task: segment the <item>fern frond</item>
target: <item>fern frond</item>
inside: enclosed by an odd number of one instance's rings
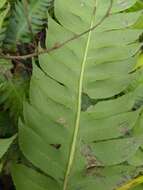
[[[6,77],[6,75],[10,75],[10,70],[12,68],[12,64],[10,60],[0,59],[0,76],[3,77],[5,76]],[[7,77],[8,77],[8,76]]]
[[[13,167],[13,174],[17,190],[21,189],[19,182],[22,184],[21,178],[27,180],[27,175],[32,174],[31,180],[36,183],[29,183],[29,189],[37,190],[41,180],[44,181],[46,176],[47,180],[41,190],[73,190],[77,189],[90,190],[107,190],[116,189],[120,184],[125,175],[130,179],[133,171],[135,176],[139,174],[139,170],[134,166],[129,165],[127,161],[136,154],[137,151],[143,143],[143,134],[136,135],[132,132],[141,113],[141,108],[135,111],[132,109],[135,103],[135,89],[131,92],[127,92],[122,96],[118,96],[134,81],[134,73],[130,73],[137,59],[136,52],[140,49],[141,45],[137,40],[142,32],[132,27],[141,15],[141,12],[125,13],[124,11],[134,4],[135,0],[126,1],[125,7],[123,2],[114,1],[111,8],[111,1],[99,0],[82,1],[72,0],[55,0],[55,16],[58,22],[49,17],[49,28],[47,34],[46,47],[51,48],[55,44],[65,41],[78,34],[96,26],[96,30],[91,30],[83,36],[66,44],[61,48],[46,54],[39,55],[39,61],[41,69],[34,64],[34,68],[30,86],[30,102],[24,102],[24,119],[19,122],[19,141],[20,147],[23,153],[28,160],[43,173],[43,177],[29,169],[21,166]],[[97,104],[84,108],[82,104],[82,100],[85,93],[90,99],[98,100]],[[17,175],[17,171],[26,172],[25,178]],[[106,14],[106,18],[102,21]]]
[[[9,110],[10,112],[10,114],[15,121],[19,120],[18,119],[18,118],[22,112],[23,102],[24,98],[25,98],[29,88],[29,80],[23,68],[20,71],[20,67],[19,70],[17,72],[12,75],[11,70],[13,66],[11,60],[1,59],[0,60],[0,106],[1,104],[4,110]]]
[[[14,47],[16,47],[16,44],[22,43],[26,43],[31,42],[32,38],[33,38],[32,35],[33,34],[34,35],[41,31],[41,28],[42,30],[44,24],[47,23],[47,12],[49,7],[51,6],[52,0],[38,0],[36,1],[32,0],[28,1],[29,3],[27,9],[28,7],[27,14],[26,12],[24,2],[24,0],[22,1],[17,1],[15,4],[15,11],[13,12],[11,17],[8,31],[6,41],[7,46],[10,45]],[[31,32],[29,28],[29,24],[31,25],[32,34],[31,35]],[[30,23],[27,22],[27,18],[28,19]]]
[[[17,121],[19,116],[22,114],[23,102],[26,97],[26,93],[28,90],[28,81],[21,78],[12,78],[14,79],[9,79],[4,81],[1,85],[0,90],[0,104],[3,105],[3,106],[5,110],[9,110],[10,112],[11,117],[14,118],[15,121]]]
[[[6,33],[7,25],[8,24],[6,19],[8,16],[10,9],[10,4],[8,3],[5,2],[7,1],[4,1],[0,2],[1,3],[3,4],[0,4],[0,48],[2,45],[3,41],[5,38]]]

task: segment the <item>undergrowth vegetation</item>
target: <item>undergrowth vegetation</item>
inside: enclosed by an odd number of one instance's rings
[[[0,173],[0,182],[2,190],[119,190],[143,190],[143,185],[143,64],[143,0],[137,0],[16,0],[0,0]]]

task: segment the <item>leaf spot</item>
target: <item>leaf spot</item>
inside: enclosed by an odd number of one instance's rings
[[[57,122],[61,124],[65,124],[66,122],[66,120],[62,117],[58,119]]]
[[[88,145],[84,145],[82,148],[81,154],[82,152],[82,154],[85,158],[87,162],[87,168],[86,166],[87,169],[92,168],[97,166],[101,166],[101,163],[98,161],[97,161],[96,157],[93,153],[90,146]]]

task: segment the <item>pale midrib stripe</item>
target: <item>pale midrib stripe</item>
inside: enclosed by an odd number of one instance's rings
[[[81,106],[82,100],[82,90],[84,74],[86,62],[89,48],[91,38],[92,30],[91,30],[88,35],[88,37],[86,45],[85,52],[82,64],[80,76],[78,92],[78,96],[77,111],[75,123],[75,127],[71,149],[69,157],[67,169],[64,181],[63,190],[66,190],[67,188],[68,181],[72,167],[73,161],[75,156],[76,146],[78,134],[79,129],[80,125]],[[91,29],[94,25],[94,21],[95,11],[92,13],[94,13],[92,19],[91,18],[91,23],[90,27]]]

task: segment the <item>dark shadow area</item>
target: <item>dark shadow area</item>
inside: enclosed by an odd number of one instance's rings
[[[10,175],[4,175],[0,177],[0,190],[15,190],[14,183],[13,185],[12,179]]]

